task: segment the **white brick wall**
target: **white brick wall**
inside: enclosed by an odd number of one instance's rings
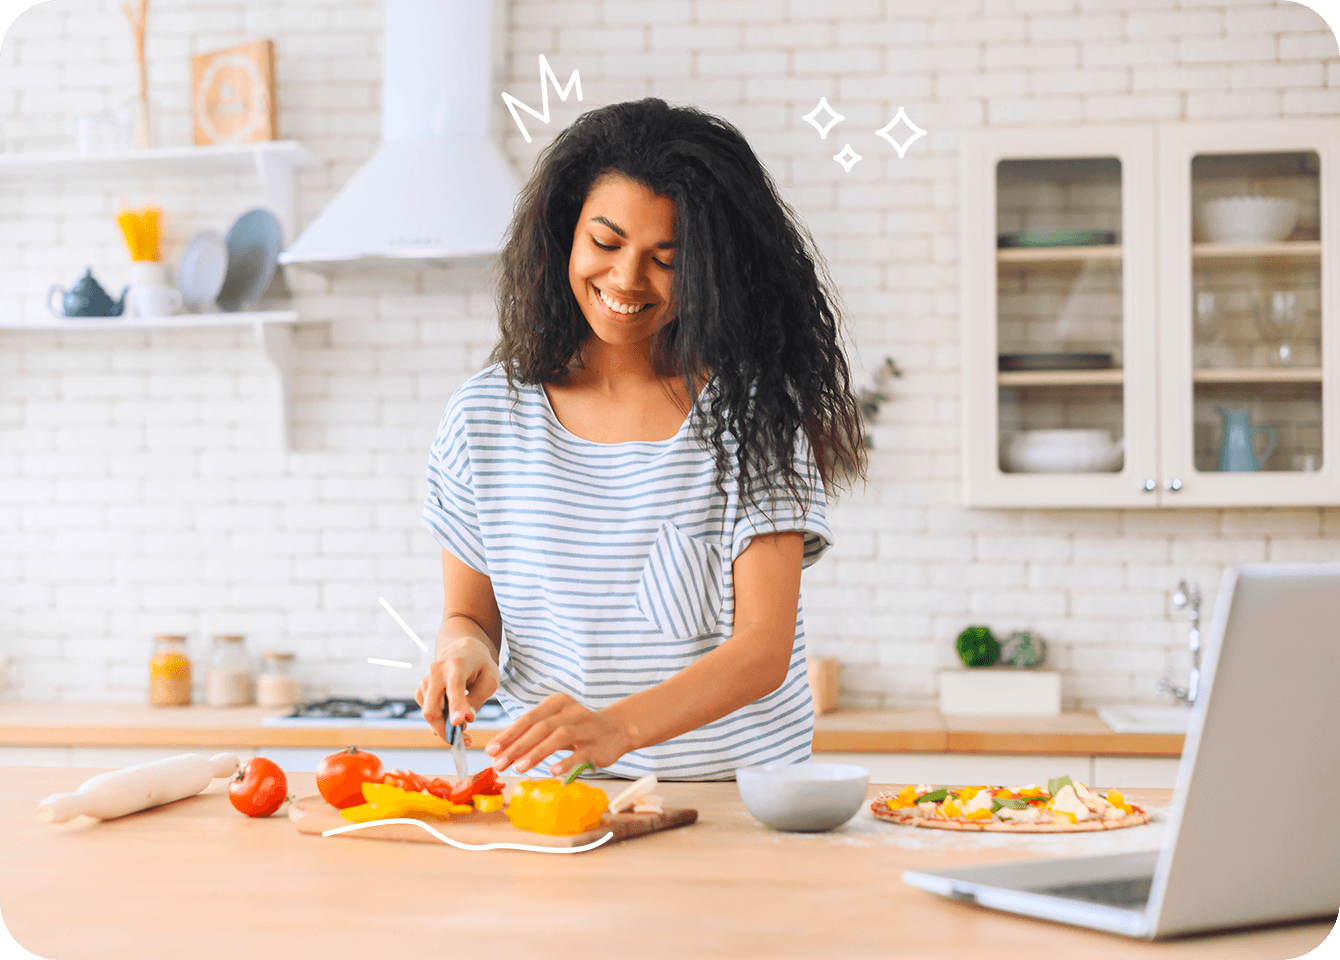
[[[830,509],[839,547],[804,579],[810,646],[842,659],[847,704],[925,706],[935,702],[935,670],[954,664],[952,637],[969,622],[1037,631],[1049,641],[1067,707],[1149,698],[1165,670],[1186,675],[1184,619],[1169,600],[1180,577],[1200,581],[1209,614],[1224,566],[1248,560],[1326,560],[1340,558],[1340,510],[963,510],[958,504],[957,130],[978,125],[1324,115],[1340,113],[1340,65],[1334,33],[1301,4],[1181,0],[791,0],[511,0],[506,88],[524,97],[536,94],[536,54],[545,53],[561,77],[579,68],[586,100],[553,101],[550,134],[596,104],[653,94],[720,112],[744,129],[812,230],[843,292],[859,381],[888,354],[906,371],[876,426],[871,484]],[[293,649],[306,694],[411,695],[420,673],[368,666],[366,656],[422,659],[375,601],[383,595],[428,639],[441,612],[438,548],[416,522],[426,451],[449,392],[485,362],[495,321],[486,273],[461,269],[286,274],[303,318],[293,358],[295,450],[275,445],[275,383],[246,331],[0,333],[0,658],[7,699],[142,700],[151,635],[187,632],[201,679],[211,633],[245,632],[251,649]],[[189,143],[189,56],[263,36],[275,40],[281,136],[299,138],[330,164],[299,174],[298,221],[306,224],[373,151],[379,134],[381,5],[370,0],[153,1],[147,42],[159,142]],[[0,316],[35,318],[51,282],[70,283],[89,263],[110,290],[129,273],[113,215],[123,198],[166,206],[165,255],[173,261],[198,229],[222,229],[261,197],[249,178],[217,177],[206,181],[0,183]],[[134,87],[129,35],[116,0],[55,0],[24,13],[0,44],[0,150],[70,150],[73,116],[121,108]],[[901,105],[930,134],[899,161],[869,134]],[[849,119],[821,144],[801,118],[823,94]],[[499,128],[523,171],[547,139],[526,145],[498,102]],[[847,139],[868,158],[846,176],[829,158]]]

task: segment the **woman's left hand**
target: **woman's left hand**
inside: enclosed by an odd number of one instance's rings
[[[487,745],[486,752],[495,758],[493,768],[501,772],[514,763],[517,772],[524,772],[559,750],[572,750],[570,756],[551,767],[550,774],[560,776],[584,762],[588,762],[597,767],[607,767],[632,748],[632,736],[624,726],[605,713],[588,710],[568,694],[559,693],[550,696],[520,717]]]

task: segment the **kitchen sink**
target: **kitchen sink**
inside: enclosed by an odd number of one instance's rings
[[[1101,707],[1097,712],[1100,719],[1115,732],[1120,733],[1187,734],[1192,708],[1180,705],[1130,705]]]

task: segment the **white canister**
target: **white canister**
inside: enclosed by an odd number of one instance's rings
[[[244,646],[244,637],[236,635],[216,635],[208,675],[206,702],[212,707],[227,707],[247,705],[252,701],[252,689],[251,674]]]

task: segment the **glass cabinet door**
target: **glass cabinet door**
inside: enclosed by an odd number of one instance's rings
[[[999,468],[1003,473],[1066,475],[1120,472],[1124,462],[1122,235],[1122,163],[1114,157],[1000,160],[996,169],[996,220],[997,262],[996,345],[998,377],[997,429]]]
[[[1141,488],[1156,456],[1153,411],[1156,379],[1154,346],[1152,128],[1090,128],[1071,130],[978,131],[965,141],[964,255],[965,499],[973,506],[1153,506],[1157,499]]]
[[[1185,298],[1180,306],[1165,302],[1163,327],[1170,362],[1164,382],[1169,401],[1163,456],[1166,498],[1228,505],[1327,502],[1326,484],[1334,488],[1334,425],[1333,369],[1335,318],[1323,308],[1333,300],[1335,271],[1324,269],[1323,245],[1330,222],[1323,199],[1334,185],[1324,182],[1327,163],[1335,165],[1319,126],[1263,121],[1230,125],[1187,125],[1164,132],[1160,145],[1179,211],[1166,228],[1174,233],[1166,261],[1165,295]]]

